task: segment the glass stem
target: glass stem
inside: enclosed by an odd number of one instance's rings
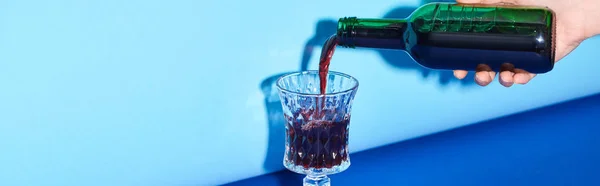
[[[303,186],[330,186],[330,178],[326,175],[314,175],[308,174],[303,180]]]

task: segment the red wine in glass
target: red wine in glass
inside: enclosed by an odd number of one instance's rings
[[[348,127],[350,119],[348,117],[338,121],[320,120],[297,120],[286,115],[287,125],[287,136],[289,148],[286,155],[286,160],[296,166],[300,166],[305,169],[314,168],[318,169],[325,168],[332,168],[340,165],[348,160]],[[299,114],[305,115],[306,118],[311,117],[312,111],[301,110]]]

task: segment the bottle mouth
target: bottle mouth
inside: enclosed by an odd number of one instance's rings
[[[348,41],[352,41],[352,39],[355,35],[355,32],[353,31],[354,25],[358,23],[358,21],[356,17],[343,17],[338,20],[338,26],[336,36],[338,40],[338,46],[349,48],[354,48],[354,44]]]

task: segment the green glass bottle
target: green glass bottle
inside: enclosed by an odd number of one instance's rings
[[[494,71],[505,70],[516,68],[525,70],[533,73],[545,73],[553,69],[555,58],[555,15],[553,11],[544,7],[472,5],[449,3],[431,3],[422,6],[416,10],[406,19],[365,19],[352,17],[339,19],[336,36],[338,46],[353,48],[360,47],[399,50],[404,50],[418,63],[425,67],[433,69],[458,70],[475,70],[488,67],[480,65],[485,64]]]

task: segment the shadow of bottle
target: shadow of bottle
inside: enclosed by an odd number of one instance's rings
[[[366,50],[373,50],[377,51],[386,63],[395,68],[411,71],[418,71],[423,79],[429,78],[432,75],[437,75],[438,79],[437,84],[440,86],[446,86],[451,83],[456,82],[464,86],[468,86],[475,85],[474,80],[474,73],[470,73],[467,77],[462,80],[454,78],[453,72],[448,70],[433,70],[423,67],[417,63],[405,52],[396,50],[370,49]],[[320,53],[313,54],[314,48],[321,47],[328,37],[335,33],[337,28],[337,21],[330,19],[324,19],[317,22],[316,28],[314,36],[307,41],[305,45],[301,61],[300,62],[300,70],[307,70],[312,56],[319,56]],[[382,18],[403,19],[409,16],[412,12],[418,8],[417,6],[413,7],[402,6],[393,9],[385,14]],[[419,4],[421,5],[432,2],[455,2],[450,0],[424,0]]]
[[[300,71],[308,70],[309,62],[313,55],[315,47],[322,47],[323,45],[329,37],[336,33],[337,29],[337,22],[334,20],[319,20],[317,23],[315,32],[314,36],[307,41],[304,47],[300,64]],[[320,50],[318,50],[315,56],[320,57]]]

